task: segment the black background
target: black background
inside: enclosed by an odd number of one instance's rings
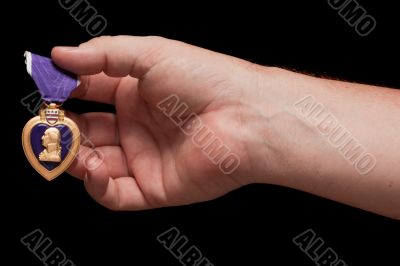
[[[2,249],[4,265],[44,265],[20,242],[20,238],[38,227],[77,265],[181,265],[157,240],[156,236],[174,225],[216,265],[316,265],[292,243],[292,238],[310,227],[350,265],[399,265],[397,240],[400,236],[399,222],[301,192],[269,185],[251,185],[228,194],[216,200],[195,205],[137,212],[112,212],[98,205],[87,195],[81,182],[66,174],[49,183],[31,168],[24,156],[20,141],[22,127],[32,116],[20,102],[22,98],[37,89],[25,69],[23,54],[25,50],[49,56],[52,47],[58,45],[77,45],[92,37],[55,1],[18,1],[3,7],[3,47],[5,62],[3,66],[3,106],[7,106],[5,116],[11,120],[12,128],[6,131],[12,135],[3,140],[9,147],[3,151],[2,167],[4,171],[2,183],[4,235],[8,236],[1,241],[8,247]],[[108,22],[105,35],[160,35],[239,57],[264,65],[274,65],[309,73],[360,82],[400,88],[400,79],[397,66],[399,59],[397,38],[399,22],[396,18],[394,1],[358,1],[377,21],[377,27],[371,35],[362,38],[324,1],[265,1],[261,4],[246,2],[224,4],[208,3],[201,1],[178,3],[165,2],[161,4],[151,1],[100,1],[89,1]],[[113,107],[70,99],[65,108],[79,113],[91,111],[113,111]]]

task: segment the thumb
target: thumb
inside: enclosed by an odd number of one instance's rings
[[[90,75],[99,73],[103,71],[109,76],[116,77],[123,77],[127,75],[140,79],[155,64],[160,60],[160,56],[148,56],[151,55],[160,55],[160,53],[155,53],[168,43],[174,42],[173,41],[160,37],[151,36],[147,37],[121,36],[103,36],[91,40],[82,44],[78,47],[55,47],[52,51],[52,58],[55,63],[62,68],[79,75]]]

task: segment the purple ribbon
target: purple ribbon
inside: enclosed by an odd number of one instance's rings
[[[55,65],[50,58],[45,57],[34,54],[29,52],[25,52],[26,64],[28,73],[30,74],[37,86],[41,95],[43,100],[47,102],[54,102],[61,103],[68,99],[71,92],[79,85],[79,81],[76,75],[63,70]]]

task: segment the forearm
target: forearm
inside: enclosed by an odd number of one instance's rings
[[[255,131],[259,140],[253,143],[253,148],[264,147],[256,153],[260,162],[262,171],[255,175],[257,182],[273,183],[298,189],[391,217],[400,218],[400,91],[378,87],[321,79],[278,69],[266,69],[259,83],[259,93],[264,97],[254,97],[255,107],[260,114],[260,123],[264,129]]]

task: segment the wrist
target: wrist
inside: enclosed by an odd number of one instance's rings
[[[307,127],[301,120],[297,118],[293,105],[296,101],[296,94],[302,95],[301,88],[295,88],[294,83],[290,83],[291,78],[297,74],[278,68],[262,67],[255,72],[256,86],[249,90],[249,94],[244,101],[246,116],[246,147],[250,166],[249,173],[251,183],[261,183],[284,184],[286,176],[294,176],[299,174],[299,164],[303,159],[299,148],[296,142],[301,142],[303,137],[307,136]]]

